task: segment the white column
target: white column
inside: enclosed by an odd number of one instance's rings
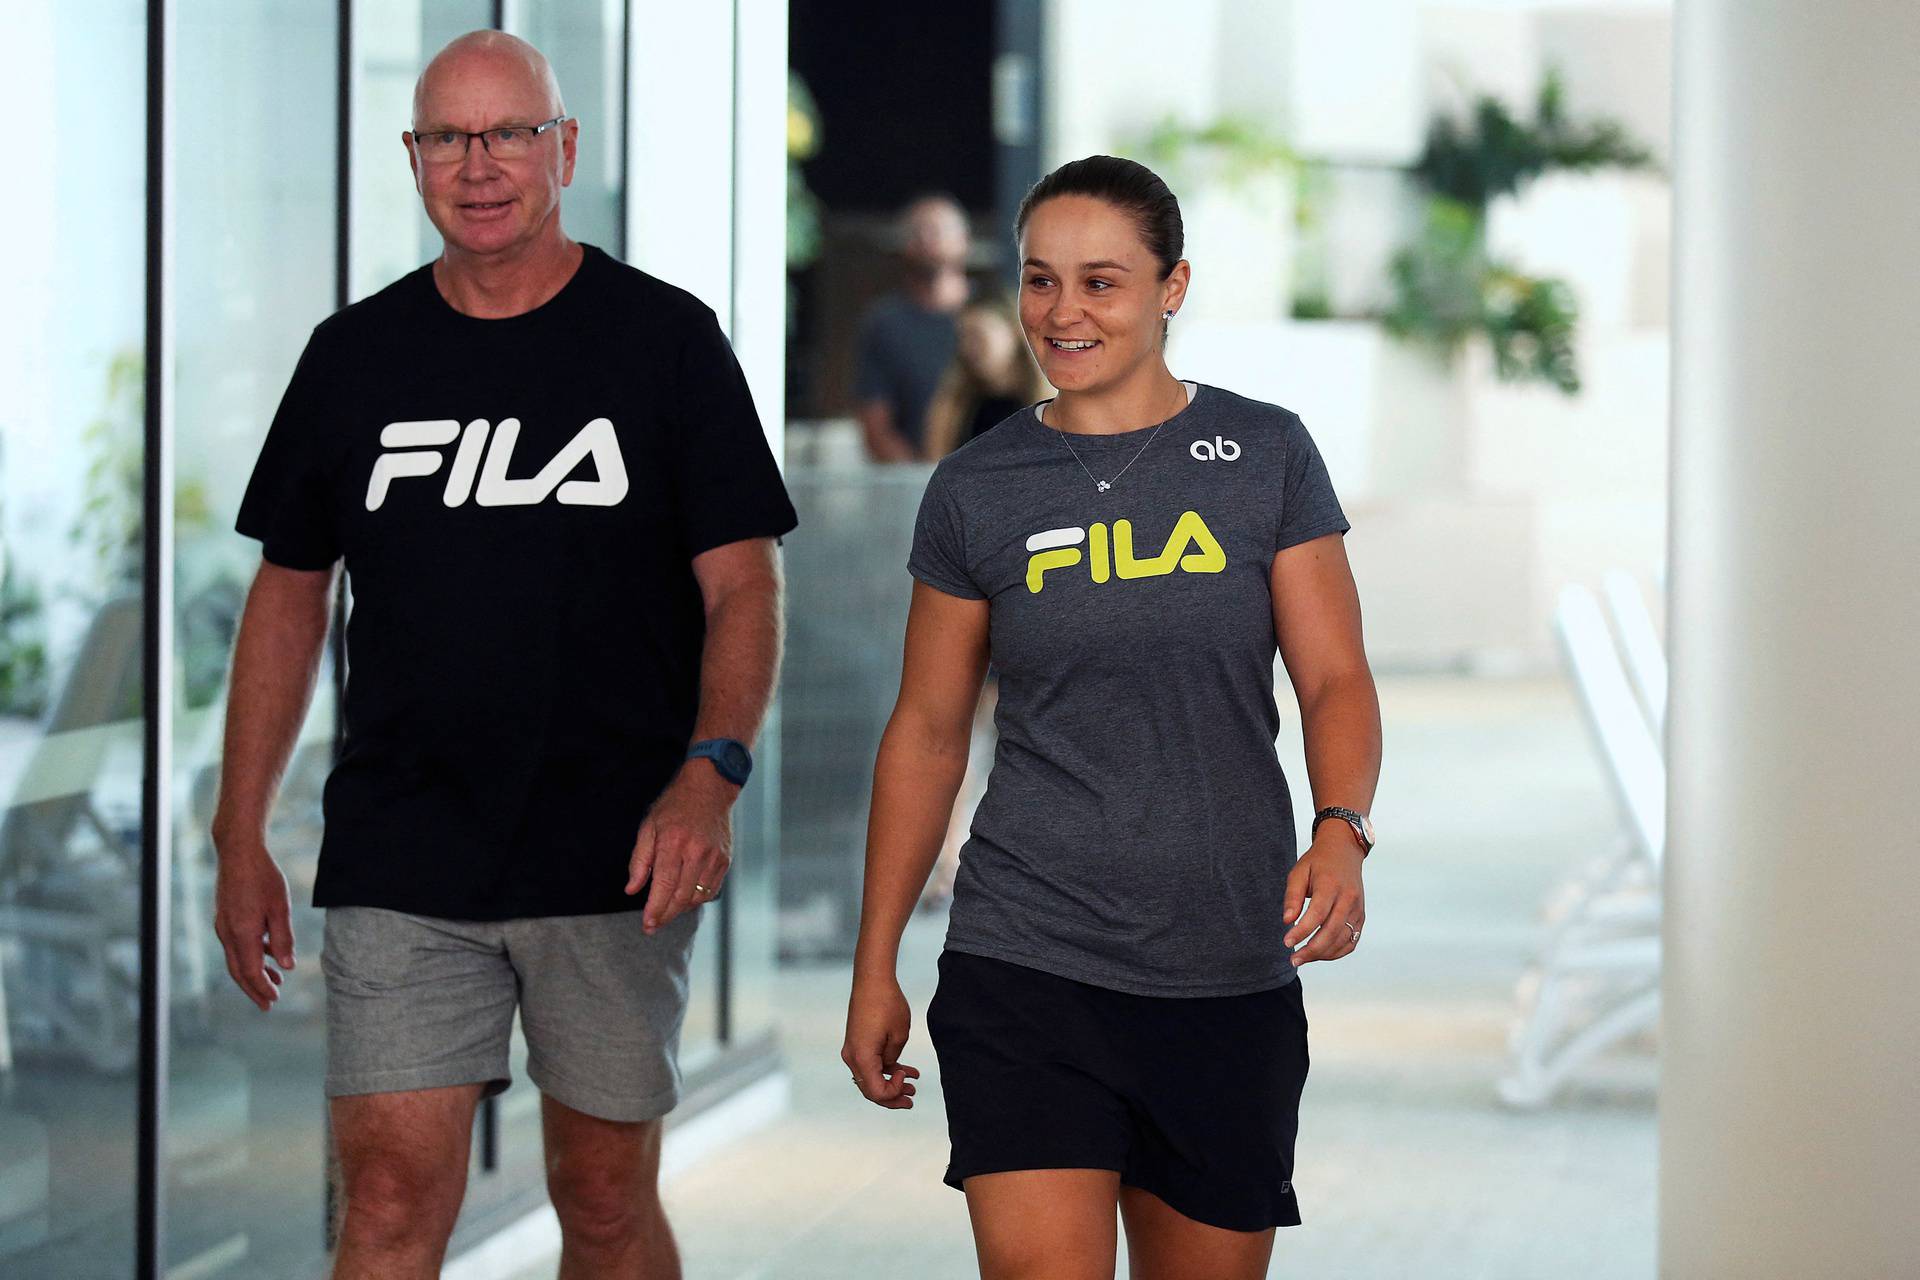
[[[1920,92],[1920,7],[1897,0],[1684,0],[1676,6],[1676,198],[1669,853],[1666,871],[1659,1275],[1675,1280],[1806,1275],[1873,1278],[1913,1274],[1920,1254],[1920,652]]]
[[[716,312],[723,327],[732,325],[733,253],[731,232],[737,201],[734,180],[734,100],[735,36],[731,5],[678,3],[673,0],[638,0],[630,6],[628,127],[627,262],[692,293]]]
[[[733,279],[734,327],[731,336],[754,396],[776,460],[784,461],[784,405],[786,312],[786,192],[788,9],[786,0],[737,0],[733,235],[735,270]]]

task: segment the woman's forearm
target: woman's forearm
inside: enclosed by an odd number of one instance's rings
[[[1364,670],[1329,680],[1301,705],[1304,749],[1315,811],[1327,805],[1349,807],[1363,813],[1370,813],[1382,759],[1382,730],[1377,693],[1370,673]]]
[[[877,755],[868,830],[860,930],[855,959],[855,980],[869,976],[893,977],[902,933],[936,860],[967,765],[968,740],[964,732],[952,739],[917,731],[896,715],[885,730]]]

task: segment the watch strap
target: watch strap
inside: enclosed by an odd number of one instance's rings
[[[1320,809],[1316,814],[1310,828],[1310,836],[1316,831],[1321,822],[1330,818],[1336,818],[1347,823],[1354,832],[1362,848],[1363,858],[1369,854],[1372,844],[1367,835],[1364,815],[1352,809],[1339,806],[1327,806]]]
[[[688,750],[687,760],[706,758],[724,778],[738,786],[744,786],[752,770],[752,756],[745,744],[730,738],[714,738],[693,743]],[[737,767],[733,762],[735,756],[745,761],[744,769]]]

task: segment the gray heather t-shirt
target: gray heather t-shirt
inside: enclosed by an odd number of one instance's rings
[[[991,657],[1000,677],[995,762],[961,857],[946,946],[1121,991],[1160,996],[1234,995],[1296,980],[1283,937],[1285,880],[1297,857],[1290,793],[1278,761],[1270,571],[1277,550],[1349,527],[1315,444],[1294,412],[1200,384],[1186,408],[1162,425],[1109,436],[1065,435],[1025,408],[939,462],[921,503],[908,569],[916,578],[952,596],[989,599]]]

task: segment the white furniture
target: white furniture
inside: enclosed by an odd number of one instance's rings
[[[1668,669],[1665,651],[1637,582],[1628,571],[1617,568],[1607,572],[1602,579],[1603,595],[1625,658],[1627,670],[1656,740],[1664,756],[1664,743],[1668,682]]]
[[[1549,933],[1536,959],[1516,985],[1517,1013],[1509,1039],[1510,1067],[1497,1086],[1501,1100],[1523,1109],[1543,1106],[1576,1071],[1607,1049],[1658,1024],[1660,991],[1660,867],[1665,854],[1665,771],[1652,730],[1634,694],[1592,591],[1574,584],[1564,589],[1553,621],[1588,724],[1620,810],[1624,831],[1619,843],[1562,885],[1549,909]]]

